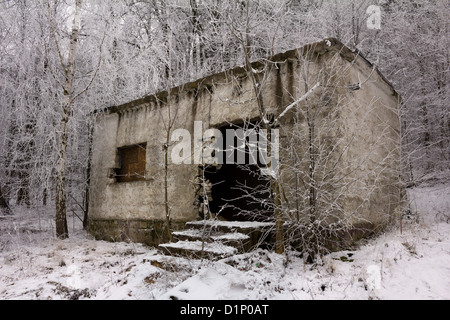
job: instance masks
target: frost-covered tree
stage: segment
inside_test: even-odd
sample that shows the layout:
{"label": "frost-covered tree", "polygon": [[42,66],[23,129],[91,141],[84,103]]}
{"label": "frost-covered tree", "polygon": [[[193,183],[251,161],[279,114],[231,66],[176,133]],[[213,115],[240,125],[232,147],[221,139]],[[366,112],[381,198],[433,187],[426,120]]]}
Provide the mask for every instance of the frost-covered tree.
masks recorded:
{"label": "frost-covered tree", "polygon": [[[72,24],[76,1],[12,0],[0,2],[0,185],[4,200],[13,207],[20,204],[34,206],[55,203],[58,175],[62,171],[59,141],[66,140],[66,177],[67,207],[69,212],[87,209],[88,154],[93,110],[116,105],[240,65],[245,67],[247,57],[252,61],[329,37],[335,37],[374,63],[403,97],[402,112],[404,163],[408,179],[413,183],[448,168],[450,149],[450,118],[448,104],[449,36],[449,3],[437,0],[409,1],[404,0],[312,1],[307,0],[247,1],[217,0],[153,0],[133,1],[83,0],[82,19],[73,56],[73,80],[71,93],[63,89],[71,72],[61,64],[61,55],[67,68],[70,64],[67,58],[71,46]],[[367,28],[368,5],[377,5],[381,10],[381,29]],[[80,92],[85,92],[73,100],[69,111],[61,107],[71,94],[72,98]],[[61,139],[64,130],[67,137]]]}

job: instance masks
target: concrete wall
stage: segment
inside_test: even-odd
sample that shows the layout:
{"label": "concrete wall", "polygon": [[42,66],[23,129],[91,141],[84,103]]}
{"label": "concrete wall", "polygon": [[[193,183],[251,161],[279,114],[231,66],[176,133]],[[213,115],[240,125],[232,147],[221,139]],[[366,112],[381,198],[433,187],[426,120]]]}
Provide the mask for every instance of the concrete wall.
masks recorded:
{"label": "concrete wall", "polygon": [[347,167],[349,178],[355,180],[348,189],[344,209],[351,218],[351,224],[372,224],[375,228],[385,226],[394,219],[399,203],[399,199],[402,195],[401,170],[401,147],[400,124],[398,110],[400,98],[384,80],[380,74],[371,70],[363,59],[359,59],[353,66],[350,76],[353,83],[360,81],[365,81],[360,90],[348,92],[347,97],[349,103],[345,105],[341,119],[341,127],[345,136],[350,142],[343,154],[342,161]]}
{"label": "concrete wall", "polygon": [[[397,110],[398,96],[389,84],[361,57],[357,57],[336,40],[329,43],[322,42],[275,56],[265,74],[263,100],[268,112],[277,115],[288,105],[300,97],[317,82],[323,85],[305,102],[281,119],[282,145],[282,156],[289,165],[289,147],[292,141],[292,133],[296,132],[301,141],[296,147],[299,154],[306,155],[308,147],[303,137],[307,137],[308,125],[306,107],[315,108],[316,120],[319,139],[329,142],[330,160],[321,162],[324,168],[319,176],[326,177],[325,171],[336,170],[354,181],[337,200],[340,208],[338,215],[348,214],[348,223],[384,223],[387,217],[391,217],[396,206],[398,193],[399,125]],[[173,120],[172,129],[185,128],[194,136],[194,121],[203,121],[203,130],[244,119],[254,119],[259,115],[250,80],[242,68],[237,68],[215,75],[120,106],[110,108],[98,116],[94,134],[90,204],[90,230],[100,239],[127,239],[154,244],[164,241],[164,157],[163,146],[166,142],[167,126]],[[175,229],[182,227],[184,222],[197,219],[197,210],[194,206],[194,188],[192,181],[198,172],[198,165],[171,165],[168,171],[169,200],[173,225]],[[146,181],[116,183],[114,178],[108,177],[108,171],[116,166],[117,148],[147,142],[146,171]],[[349,91],[346,85],[368,79],[359,91]],[[288,185],[293,181],[288,170],[282,174]],[[253,63],[255,69],[263,69],[264,63]],[[307,166],[308,156],[299,162]],[[340,162],[338,169],[331,164]]]}

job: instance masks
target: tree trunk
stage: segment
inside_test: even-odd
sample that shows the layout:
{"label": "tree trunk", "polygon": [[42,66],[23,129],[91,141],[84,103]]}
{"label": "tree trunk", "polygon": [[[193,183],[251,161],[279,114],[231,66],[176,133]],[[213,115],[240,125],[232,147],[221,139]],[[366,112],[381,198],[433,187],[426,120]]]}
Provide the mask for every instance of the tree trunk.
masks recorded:
{"label": "tree trunk", "polygon": [[66,102],[63,106],[63,112],[60,127],[60,131],[58,139],[58,157],[56,169],[56,215],[55,219],[56,231],[56,236],[61,239],[65,239],[68,238],[68,230],[66,214],[66,178],[65,174],[67,150],[67,127],[69,116],[68,110],[70,107]]}
{"label": "tree trunk", "polygon": [[92,161],[92,156],[93,136],[94,126],[93,124],[89,124],[88,131],[88,141],[89,145],[88,150],[88,156],[86,172],[85,187],[84,208],[83,225],[83,229],[86,231],[89,225],[89,205],[90,197],[89,199],[91,175]]}
{"label": "tree trunk", "polygon": [[12,213],[5,198],[4,198],[1,187],[0,185],[0,210],[1,208],[4,212],[4,213],[9,215],[12,214]]}
{"label": "tree trunk", "polygon": [[[251,63],[251,47],[249,23],[249,4],[247,1],[246,14],[247,20],[245,33],[239,40],[243,49],[246,68],[247,72],[250,77],[252,84],[254,93],[258,107],[260,117],[263,123],[263,127],[266,131],[267,151],[268,163],[267,167],[269,170],[273,170],[273,164],[271,160],[273,150],[271,150],[271,130],[274,124],[272,121],[268,121],[263,98],[261,90],[262,86],[262,81],[256,73],[253,70]],[[270,186],[274,208],[274,214],[276,234],[275,252],[281,254],[285,252],[284,241],[284,232],[281,208],[281,202],[279,181],[276,178],[270,177]]]}
{"label": "tree trunk", "polygon": [[194,77],[197,77],[200,72],[201,72],[204,61],[203,51],[204,53],[203,47],[204,43],[201,39],[203,30],[199,20],[198,6],[196,0],[190,0],[191,12],[192,12],[191,21],[193,27],[192,36],[192,62],[194,69],[195,73]]}
{"label": "tree trunk", "polygon": [[167,234],[169,242],[173,241],[172,240],[172,237],[170,225],[170,210],[169,206],[168,189],[168,151],[170,139],[170,129],[168,129],[166,133],[166,143],[164,146],[164,200],[165,214],[166,222]]}
{"label": "tree trunk", "polygon": [[76,9],[72,28],[72,32],[70,42],[68,61],[64,71],[65,72],[64,99],[62,103],[61,114],[60,127],[57,145],[58,150],[57,154],[58,156],[56,168],[56,215],[55,219],[56,229],[56,236],[61,239],[65,239],[68,238],[68,232],[66,212],[66,166],[68,135],[68,124],[71,112],[73,89],[73,83],[75,68],[75,58],[78,35],[80,24],[81,9],[82,5],[82,0],[76,0]]}

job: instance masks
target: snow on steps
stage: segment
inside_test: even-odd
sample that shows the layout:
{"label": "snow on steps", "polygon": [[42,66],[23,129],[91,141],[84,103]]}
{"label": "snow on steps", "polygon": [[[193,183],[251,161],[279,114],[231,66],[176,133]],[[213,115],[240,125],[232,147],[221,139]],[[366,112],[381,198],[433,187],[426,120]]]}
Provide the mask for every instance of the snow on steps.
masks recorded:
{"label": "snow on steps", "polygon": [[206,242],[220,241],[227,242],[231,242],[248,240],[250,237],[245,234],[237,232],[226,233],[222,232],[211,232],[210,230],[194,229],[188,229],[183,231],[173,232],[172,234],[178,241],[185,240],[200,240],[200,242],[203,238]]}
{"label": "snow on steps", "polygon": [[177,242],[162,244],[158,247],[165,249],[169,254],[176,256],[190,256],[198,258],[211,258],[209,259],[222,258],[227,257],[237,253],[238,249],[234,247],[228,246],[220,242],[211,242],[211,243],[199,241],[179,241]]}
{"label": "snow on steps", "polygon": [[159,245],[159,247],[168,254],[179,256],[189,256],[201,258],[205,257],[211,259],[222,258],[236,254],[250,251],[260,245],[263,240],[270,237],[270,231],[273,227],[273,223],[261,222],[245,222],[231,221],[203,220],[186,223],[186,229],[182,231],[173,232],[173,242]]}
{"label": "snow on steps", "polygon": [[205,227],[210,228],[214,230],[219,230],[227,232],[231,232],[236,231],[244,233],[250,233],[257,230],[269,229],[274,226],[274,223],[270,222],[243,221],[230,221],[208,220],[202,220],[198,221],[188,222],[185,226],[196,228],[201,228]]}

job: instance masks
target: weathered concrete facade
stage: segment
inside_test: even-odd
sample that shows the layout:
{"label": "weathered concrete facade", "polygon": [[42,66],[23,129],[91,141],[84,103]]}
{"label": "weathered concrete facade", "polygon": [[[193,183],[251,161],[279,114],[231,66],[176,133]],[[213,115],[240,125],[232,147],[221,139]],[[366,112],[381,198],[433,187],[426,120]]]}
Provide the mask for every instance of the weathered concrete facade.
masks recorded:
{"label": "weathered concrete facade", "polygon": [[[294,188],[294,172],[288,168],[296,161],[298,170],[295,174],[298,183],[302,165],[306,173],[312,157],[292,158],[293,148],[296,154],[305,155],[310,153],[311,141],[324,141],[311,144],[317,149],[313,163],[321,168],[315,174],[315,178],[328,195],[321,200],[333,203],[330,210],[335,212],[332,217],[343,216],[350,229],[352,225],[367,225],[374,230],[390,222],[398,209],[401,192],[399,187],[400,175],[400,126],[398,112],[399,97],[392,87],[368,61],[352,52],[335,39],[330,39],[274,56],[267,62],[254,62],[252,66],[259,77],[264,76],[262,98],[267,111],[275,118],[289,105],[318,83],[318,89],[279,120],[281,135],[281,161],[287,165],[282,170],[282,179],[290,191],[287,198],[297,201],[297,207],[307,200],[293,199],[304,190]],[[98,238],[110,240],[131,240],[155,245],[165,241],[165,157],[164,146],[168,141],[167,133],[179,128],[187,129],[194,137],[194,121],[202,121],[203,129],[219,128],[225,124],[258,119],[259,113],[250,77],[241,66],[230,70],[122,105],[109,108],[98,114],[93,141],[92,172],[90,190],[90,231]],[[198,210],[194,203],[196,195],[193,181],[198,173],[198,165],[190,164],[174,165],[169,161],[167,176],[167,190],[172,229],[179,229],[187,222],[198,218]],[[145,176],[139,181],[117,183],[113,173],[120,164],[118,152],[121,148],[145,143]],[[319,140],[311,139],[311,133]],[[169,154],[173,145],[169,144]]]}

